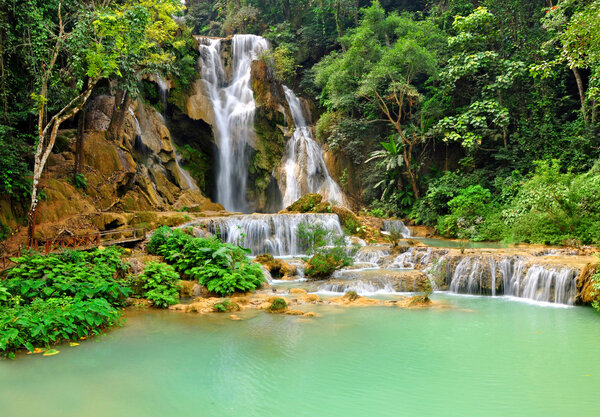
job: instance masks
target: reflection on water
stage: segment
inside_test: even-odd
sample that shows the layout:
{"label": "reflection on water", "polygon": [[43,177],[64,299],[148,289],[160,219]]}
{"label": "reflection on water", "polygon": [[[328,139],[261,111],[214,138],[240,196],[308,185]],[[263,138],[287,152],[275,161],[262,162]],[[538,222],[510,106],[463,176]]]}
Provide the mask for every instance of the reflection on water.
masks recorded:
{"label": "reflection on water", "polygon": [[406,310],[387,308],[355,308],[320,307],[323,318],[309,320],[254,311],[241,313],[242,321],[230,321],[227,315],[202,315],[149,311],[128,313],[127,325],[77,347],[60,346],[61,354],[50,357],[23,355],[15,361],[0,361],[0,400],[2,416],[210,416],[416,416],[545,416],[596,416],[600,366],[596,358],[600,329],[597,315],[589,308],[556,309],[518,303],[503,298],[453,297],[437,294],[433,297],[461,308],[448,309]]}

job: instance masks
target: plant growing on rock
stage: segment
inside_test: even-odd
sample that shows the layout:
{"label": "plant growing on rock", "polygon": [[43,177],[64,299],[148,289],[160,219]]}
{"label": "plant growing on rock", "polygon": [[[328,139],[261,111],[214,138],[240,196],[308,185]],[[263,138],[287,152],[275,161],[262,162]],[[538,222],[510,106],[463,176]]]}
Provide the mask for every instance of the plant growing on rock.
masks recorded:
{"label": "plant growing on rock", "polygon": [[287,303],[285,299],[281,298],[275,298],[272,302],[268,309],[271,312],[280,312],[288,308]]}

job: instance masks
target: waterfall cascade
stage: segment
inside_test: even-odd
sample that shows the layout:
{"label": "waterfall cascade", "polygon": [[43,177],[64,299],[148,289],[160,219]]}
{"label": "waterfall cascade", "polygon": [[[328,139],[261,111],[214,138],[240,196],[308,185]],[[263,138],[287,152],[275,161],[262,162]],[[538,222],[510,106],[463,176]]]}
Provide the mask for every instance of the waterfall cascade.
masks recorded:
{"label": "waterfall cascade", "polygon": [[252,255],[269,253],[275,256],[302,255],[306,249],[298,237],[298,230],[301,224],[318,224],[335,235],[342,235],[342,228],[337,214],[253,214],[203,219],[195,224],[206,226],[210,233],[219,235],[224,242],[239,244],[251,250]]}
{"label": "waterfall cascade", "polygon": [[438,270],[432,273],[442,277],[451,292],[475,295],[502,295],[528,299],[536,301],[573,305],[577,294],[577,287],[576,280],[578,272],[575,268],[536,263],[517,256],[503,257],[499,259],[489,256],[465,256],[452,268],[450,259],[442,256],[435,267],[445,266],[448,270],[442,271]]}
{"label": "waterfall cascade", "polygon": [[[223,39],[207,38],[198,37],[201,63],[201,76],[204,92],[212,107],[212,123],[218,149],[217,183],[216,200],[230,211],[246,212],[253,207],[246,196],[249,160],[251,156],[251,148],[255,141],[254,119],[256,108],[251,82],[251,63],[270,47],[264,38],[253,35],[234,35],[232,41],[231,55],[232,65],[231,71],[227,71],[222,52]],[[283,207],[288,206],[306,193],[319,192],[329,201],[337,201],[339,205],[345,203],[343,193],[329,174],[322,155],[322,151],[318,144],[314,141],[310,127],[306,121],[300,101],[290,89],[284,86],[284,92],[295,126],[292,138],[288,140],[285,155],[280,167],[274,169],[283,200]]]}
{"label": "waterfall cascade", "polygon": [[309,193],[320,193],[326,201],[334,201],[338,204],[345,204],[344,197],[339,186],[331,177],[325,164],[322,154],[322,150],[313,138],[312,131],[306,120],[300,101],[293,91],[284,86],[285,97],[289,105],[295,126],[295,130],[292,137],[287,143],[282,172],[278,179],[279,186],[283,197],[283,207],[289,206],[303,195]]}
{"label": "waterfall cascade", "polygon": [[403,238],[407,238],[411,237],[411,233],[407,226],[400,220],[383,220],[383,231],[388,232],[399,232]]}
{"label": "waterfall cascade", "polygon": [[227,77],[221,53],[221,39],[199,38],[202,71],[201,76],[205,90],[213,108],[214,122],[213,127],[218,149],[217,199],[227,210],[245,212],[249,206],[246,200],[246,188],[248,172],[248,147],[252,144],[254,137],[254,117],[256,106],[251,85],[251,61],[259,58],[261,53],[270,47],[264,38],[253,35],[234,35],[232,42],[232,69],[230,77]]}

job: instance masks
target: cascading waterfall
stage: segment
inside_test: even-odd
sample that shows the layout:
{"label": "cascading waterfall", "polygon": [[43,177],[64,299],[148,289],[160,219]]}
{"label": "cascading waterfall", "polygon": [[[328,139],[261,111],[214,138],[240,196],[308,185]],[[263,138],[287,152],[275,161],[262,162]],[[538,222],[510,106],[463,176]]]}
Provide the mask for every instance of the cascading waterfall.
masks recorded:
{"label": "cascading waterfall", "polygon": [[392,232],[401,234],[403,238],[407,238],[411,237],[411,233],[407,226],[400,220],[383,220],[383,231],[390,233]]}
{"label": "cascading waterfall", "polygon": [[232,42],[232,57],[233,65],[230,80],[227,79],[221,52],[221,39],[199,38],[202,69],[201,77],[208,97],[213,107],[214,119],[213,127],[218,149],[217,199],[227,210],[245,212],[248,207],[246,192],[249,154],[247,148],[254,140],[254,116],[256,107],[251,86],[251,61],[259,58],[261,53],[270,47],[264,38],[253,35],[234,35]]}
{"label": "cascading waterfall", "polygon": [[306,250],[298,236],[298,229],[302,223],[313,225],[317,224],[333,234],[338,236],[344,234],[337,214],[254,214],[252,215],[242,215],[217,218],[207,218],[196,223],[200,225],[205,225],[210,233],[219,235],[224,242],[238,244],[251,250],[252,255],[269,253],[275,256],[300,255]]}
{"label": "cascading waterfall", "polygon": [[334,201],[341,205],[345,204],[344,196],[339,186],[331,177],[325,164],[322,154],[322,150],[313,138],[311,129],[306,121],[300,101],[293,91],[284,86],[285,96],[289,106],[295,126],[295,130],[292,137],[287,143],[282,172],[279,176],[278,181],[283,198],[283,206],[287,207],[306,193],[319,193],[328,201]]}
{"label": "cascading waterfall", "polygon": [[557,267],[550,265],[528,264],[520,257],[505,257],[498,261],[491,257],[487,259],[476,256],[465,256],[457,263],[450,276],[449,290],[456,293],[476,295],[489,294],[496,295],[497,278],[501,278],[499,290],[503,295],[559,304],[574,305],[577,293],[576,281],[577,273],[576,269],[565,267]]}

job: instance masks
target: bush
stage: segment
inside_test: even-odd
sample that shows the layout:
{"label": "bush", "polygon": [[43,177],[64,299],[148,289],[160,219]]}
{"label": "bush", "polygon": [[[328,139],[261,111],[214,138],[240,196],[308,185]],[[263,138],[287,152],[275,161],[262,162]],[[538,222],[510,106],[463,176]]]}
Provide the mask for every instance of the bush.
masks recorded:
{"label": "bush", "polygon": [[287,302],[282,298],[275,298],[269,307],[269,311],[274,312],[281,311],[287,309]]}
{"label": "bush", "polygon": [[143,290],[144,290],[143,297],[148,299],[153,302],[153,305],[159,308],[166,308],[171,305],[178,303],[179,299],[179,276],[172,266],[157,262],[149,262],[145,267],[144,273],[142,274]]}
{"label": "bush", "polygon": [[307,255],[313,255],[306,262],[305,274],[310,278],[317,279],[328,279],[335,270],[344,266],[348,266],[353,263],[353,259],[346,247],[346,239],[344,235],[336,236],[329,230],[325,229],[320,224],[311,224],[304,222],[298,226],[298,234],[302,247]]}
{"label": "bush", "polygon": [[87,185],[87,179],[84,174],[79,173],[74,176],[73,183],[74,187],[80,189],[86,189]]}
{"label": "bush", "polygon": [[491,199],[491,192],[479,185],[473,185],[459,190],[458,195],[448,202],[448,206],[450,210],[450,214],[439,218],[437,227],[439,232],[443,235],[449,237],[456,237],[477,240],[482,240],[480,234],[480,226],[483,222],[489,210],[488,204]]}
{"label": "bush", "polygon": [[17,265],[7,271],[7,278],[0,284],[0,354],[14,356],[14,351],[25,348],[31,351],[36,346],[46,346],[65,340],[72,340],[93,334],[99,334],[103,328],[119,323],[120,312],[117,307],[122,306],[131,290],[122,278],[128,266],[120,260],[121,251],[115,247],[106,249],[97,249],[87,252],[71,250],[45,256],[37,253],[28,253],[17,259]]}
{"label": "bush", "polygon": [[215,237],[207,238],[197,238],[186,234],[180,230],[172,230],[168,228],[160,228],[155,232],[146,248],[151,253],[161,255],[167,263],[173,265],[174,269],[184,276],[197,280],[201,284],[206,286],[208,290],[220,296],[227,296],[238,291],[244,292],[253,291],[261,287],[265,279],[259,265],[254,263],[248,258],[249,250],[231,244],[223,243]]}
{"label": "bush", "polygon": [[119,323],[120,311],[113,307],[103,298],[87,300],[79,300],[69,297],[61,298],[35,299],[32,303],[24,305],[15,304],[0,309],[0,353],[10,356],[14,356],[13,352],[23,348],[33,351],[36,346],[47,346],[58,343],[63,340],[74,340],[91,335],[100,334],[102,328],[108,327]]}
{"label": "bush", "polygon": [[112,305],[121,306],[132,291],[124,280],[120,278],[128,267],[120,259],[121,251],[114,247],[103,249],[95,249],[88,252],[69,250],[58,254],[42,255],[38,253],[26,254],[16,259],[17,265],[7,271],[7,278],[3,283],[4,287],[14,296],[19,296],[25,304],[37,299],[60,298],[71,297],[75,300],[105,299]]}

